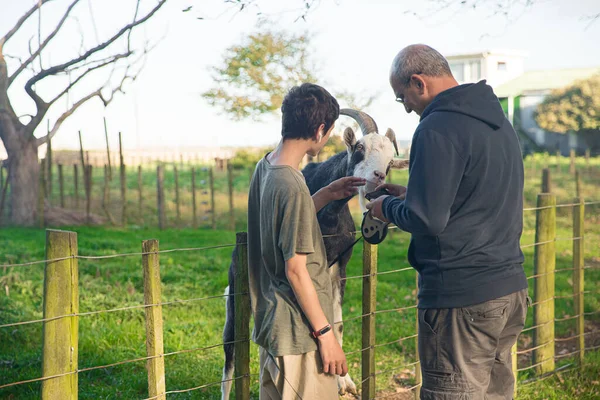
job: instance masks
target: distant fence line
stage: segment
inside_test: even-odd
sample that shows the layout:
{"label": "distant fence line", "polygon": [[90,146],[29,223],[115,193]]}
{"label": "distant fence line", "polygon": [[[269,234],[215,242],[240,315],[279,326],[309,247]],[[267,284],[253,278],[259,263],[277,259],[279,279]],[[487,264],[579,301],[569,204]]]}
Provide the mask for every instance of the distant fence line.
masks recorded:
{"label": "distant fence line", "polygon": [[[44,318],[30,321],[19,321],[0,325],[0,329],[35,323],[44,323],[43,338],[42,377],[0,384],[0,390],[35,382],[42,382],[42,399],[58,398],[77,399],[77,380],[80,373],[130,363],[145,361],[148,375],[148,399],[165,399],[167,395],[198,390],[223,383],[216,381],[185,389],[166,390],[164,358],[177,354],[204,351],[225,345],[220,343],[204,347],[168,352],[164,352],[162,307],[234,296],[236,324],[234,343],[235,349],[235,400],[248,400],[250,393],[250,312],[248,305],[248,282],[247,235],[243,232],[236,234],[236,243],[202,247],[159,250],[158,240],[143,240],[141,252],[98,256],[78,255],[76,232],[46,230],[46,260],[0,265],[3,270],[45,264],[44,289]],[[533,325],[525,328],[522,333],[534,332],[531,347],[520,349],[516,343],[512,350],[514,374],[532,369],[536,377],[544,377],[563,368],[556,369],[555,362],[566,357],[573,357],[578,365],[582,363],[586,351],[596,350],[599,346],[586,346],[585,338],[595,332],[584,332],[584,322],[587,317],[598,314],[600,310],[584,312],[584,296],[600,297],[600,293],[585,290],[584,270],[600,269],[600,266],[584,265],[584,238],[592,236],[598,241],[597,235],[586,235],[584,231],[585,206],[599,205],[600,201],[585,202],[579,199],[569,204],[557,204],[554,194],[543,193],[538,195],[536,206],[523,211],[536,211],[535,243],[522,245],[522,249],[534,247],[534,272],[527,280],[533,280]],[[362,313],[333,323],[338,324],[358,320],[362,321],[361,348],[346,352],[347,356],[360,353],[362,399],[381,399],[394,395],[387,392],[377,392],[375,383],[378,376],[402,371],[406,369],[414,370],[414,379],[404,390],[413,390],[417,399],[422,382],[418,352],[414,356],[414,361],[390,369],[380,370],[376,369],[376,349],[410,340],[417,339],[418,332],[386,343],[377,343],[375,324],[377,316],[383,313],[400,312],[417,308],[416,304],[391,309],[377,310],[377,276],[414,271],[410,267],[387,271],[378,271],[378,246],[363,242],[362,274],[343,279],[362,279]],[[232,294],[218,295],[186,300],[162,301],[159,254],[188,251],[202,251],[235,246],[238,250],[236,277]],[[146,356],[105,365],[83,368],[78,368],[78,329],[79,317],[102,313],[111,313],[144,308],[146,331]],[[105,310],[79,312],[78,259],[98,259],[141,256],[144,286],[144,304]],[[556,210],[567,207],[573,209],[573,225],[571,237],[556,237]],[[573,247],[572,266],[556,269],[556,252],[555,245],[556,241],[572,241]],[[572,295],[555,296],[555,277],[557,273],[571,274],[573,285]],[[555,316],[555,301],[563,299],[574,299],[574,311],[573,315]],[[573,320],[576,324],[574,334],[567,337],[555,337],[555,324]],[[564,354],[555,354],[555,343],[573,341],[575,350]],[[532,354],[530,364],[519,367],[517,355]]]}
{"label": "distant fence line", "polygon": [[[235,231],[236,223],[235,200],[236,190],[233,181],[242,174],[233,168],[228,159],[217,158],[211,161],[211,167],[202,164],[188,153],[189,158],[171,156],[171,160],[128,157],[120,146],[119,152],[104,154],[97,165],[89,159],[84,151],[68,153],[70,157],[56,157],[58,153],[49,151],[46,157],[40,161],[41,175],[38,184],[40,197],[37,208],[38,227],[52,226],[44,212],[50,205],[68,211],[78,211],[86,224],[99,224],[93,217],[98,217],[113,225],[141,224],[157,226],[162,229],[169,227],[210,227],[216,230],[218,217],[227,222],[224,226]],[[525,171],[530,177],[542,173],[542,192],[553,192],[551,174],[555,172],[566,172],[565,157],[544,155],[545,164],[549,165],[539,172],[536,160],[525,166]],[[591,171],[589,151],[586,155],[584,167],[582,159],[578,163],[573,150],[569,159],[568,169],[576,186],[576,196],[581,197],[581,176]],[[0,225],[7,221],[9,188],[5,168],[0,168]],[[215,181],[217,172],[220,176],[226,174],[226,189],[219,192],[227,196],[227,201],[217,203]],[[155,170],[154,178],[156,189],[148,193],[147,178],[148,170]],[[175,187],[165,188],[164,175],[174,176]],[[245,169],[241,172],[251,179],[251,170]],[[391,183],[394,173],[393,169],[388,175],[387,181]],[[137,160],[139,164],[127,164],[127,158],[133,162]],[[217,207],[221,209],[221,215],[217,215]],[[118,197],[114,195],[115,188],[119,193]],[[119,181],[116,189],[112,183]],[[11,207],[20,207],[17,203]],[[182,209],[187,211],[185,217]]]}

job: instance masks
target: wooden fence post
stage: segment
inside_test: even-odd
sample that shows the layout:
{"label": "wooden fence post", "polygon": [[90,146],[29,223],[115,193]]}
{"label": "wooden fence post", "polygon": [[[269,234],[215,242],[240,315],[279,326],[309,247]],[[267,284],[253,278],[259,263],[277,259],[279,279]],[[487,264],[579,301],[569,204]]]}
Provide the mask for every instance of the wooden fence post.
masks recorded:
{"label": "wooden fence post", "polygon": [[191,181],[192,207],[193,217],[192,222],[193,228],[197,228],[197,215],[196,202],[197,204],[196,197],[196,171],[194,167],[192,167],[191,170]]}
{"label": "wooden fence post", "polygon": [[58,164],[59,184],[60,204],[61,208],[65,208],[64,189],[64,183],[63,166],[62,164]]}
{"label": "wooden fence post", "polygon": [[[46,193],[48,199],[51,203],[52,198],[53,190],[52,182],[53,184],[52,173],[53,160],[52,141],[48,139],[47,146],[46,164],[47,172],[47,178],[46,182],[47,186]],[[48,121],[48,129],[49,127],[49,119]]]}
{"label": "wooden fence post", "polygon": [[581,176],[579,170],[575,171],[575,176],[576,190],[576,194],[577,198],[581,198],[582,196],[581,190],[582,188]]}
{"label": "wooden fence post", "polygon": [[580,365],[583,361],[585,347],[584,326],[584,234],[584,224],[585,204],[583,199],[580,197],[573,202],[577,204],[573,210],[573,289],[576,320],[576,332],[577,338],[576,342],[577,358]]}
{"label": "wooden fence post", "polygon": [[85,167],[85,179],[86,201],[86,215],[87,219],[86,220],[88,224],[91,222],[91,194],[92,190],[93,182],[92,178],[93,174],[92,166],[88,163]]}
{"label": "wooden fence post", "polygon": [[175,164],[173,168],[174,170],[174,175],[175,191],[176,213],[176,227],[180,228],[181,222],[180,198],[179,181],[178,167]]}
{"label": "wooden fence post", "polygon": [[211,225],[213,230],[216,229],[216,212],[215,205],[214,184],[214,171],[212,167],[209,170],[209,183],[210,187],[211,207]]}
{"label": "wooden fence post", "polygon": [[570,174],[575,174],[576,166],[576,154],[574,149],[571,149],[570,152],[570,166],[569,170]]}
{"label": "wooden fence post", "polygon": [[556,153],[556,172],[559,173],[561,172],[561,168],[560,164],[561,154],[559,150],[557,150]]}
{"label": "wooden fence post", "polygon": [[74,179],[74,192],[75,208],[79,208],[79,186],[78,179],[79,181],[78,174],[78,165],[74,163],[73,167]]}
{"label": "wooden fence post", "polygon": [[145,305],[154,305],[145,309],[146,335],[146,344],[147,356],[155,358],[148,359],[146,364],[148,375],[148,395],[159,400],[166,399],[165,391],[166,387],[165,378],[164,355],[163,332],[163,323],[161,299],[161,286],[159,256],[158,252],[159,248],[159,242],[155,239],[142,241],[144,286],[144,299]]}
{"label": "wooden fence post", "polygon": [[585,156],[586,166],[588,169],[589,171],[590,165],[590,150],[589,148],[585,150]]}
{"label": "wooden fence post", "polygon": [[119,131],[119,140],[120,162],[120,178],[121,190],[122,212],[122,225],[125,226],[127,219],[127,211],[126,188],[126,169],[123,152],[122,139],[122,135]]}
{"label": "wooden fence post", "polygon": [[109,218],[110,222],[113,226],[116,225],[115,221],[111,213],[109,208],[110,202],[110,174],[109,169],[106,164],[104,167],[104,190],[103,194],[102,207],[107,217]]}
{"label": "wooden fence post", "polygon": [[370,400],[374,398],[376,393],[375,374],[375,351],[376,335],[375,330],[376,326],[375,321],[376,302],[377,268],[377,246],[364,241],[363,250],[363,269],[362,298],[362,349],[366,349],[361,352],[362,371],[362,399],[366,400]]}
{"label": "wooden fence post", "polygon": [[[42,159],[40,165],[39,181],[38,190],[38,216],[37,214],[38,220],[38,224],[39,228],[43,228],[45,225],[44,204],[45,200],[45,189],[46,185],[45,178],[45,167],[46,159]],[[0,203],[0,220],[2,216],[2,208],[4,207]],[[4,201],[0,201],[1,203]]]}
{"label": "wooden fence post", "polygon": [[106,119],[105,117],[103,118],[105,135],[106,144],[108,168],[108,173],[109,181],[112,181],[112,173],[111,160],[109,142]]}
{"label": "wooden fence post", "polygon": [[163,230],[166,226],[165,225],[165,213],[164,182],[163,168],[160,164],[157,168],[157,199],[158,217],[158,221],[159,229]]}
{"label": "wooden fence post", "polygon": [[[416,358],[415,371],[415,383],[417,386],[415,389],[415,400],[419,400],[420,398],[421,387],[422,383],[422,379],[420,359],[418,343],[419,339],[418,337],[419,331],[419,320],[418,307],[416,310],[416,332],[417,336],[415,339]],[[416,289],[418,294],[419,286],[419,274],[420,273],[416,272]]]}
{"label": "wooden fence post", "polygon": [[542,183],[541,192],[544,193],[551,193],[552,189],[551,181],[551,177],[549,168],[544,168],[543,170],[542,179]]}
{"label": "wooden fence post", "polygon": [[143,224],[144,222],[143,201],[143,190],[142,171],[142,167],[140,164],[138,167],[138,208],[140,215],[140,220]]}
{"label": "wooden fence post", "polygon": [[235,279],[234,297],[235,319],[235,338],[234,351],[235,355],[234,378],[236,378],[235,391],[235,400],[249,400],[250,392],[250,376],[249,331],[250,315],[251,311],[249,297],[248,263],[247,250],[247,232],[238,232],[236,235],[237,259],[237,265]]}
{"label": "wooden fence post", "polygon": [[69,316],[43,322],[43,377],[62,374],[68,374],[63,376],[42,381],[42,399],[77,399],[78,385],[78,319],[77,313],[79,312],[77,243],[77,234],[73,232],[53,230],[46,230],[46,260],[66,258],[60,261],[46,262],[44,277],[44,292],[43,319],[49,319],[64,315]]}
{"label": "wooden fence post", "polygon": [[535,243],[540,243],[535,246],[534,261],[535,288],[534,295],[534,326],[538,326],[535,331],[533,345],[540,348],[534,350],[533,359],[534,365],[539,364],[535,369],[540,375],[555,370],[555,350],[554,346],[555,330],[555,304],[554,300],[555,290],[555,263],[556,197],[551,194],[539,194],[537,199],[536,228]]}
{"label": "wooden fence post", "polygon": [[235,212],[234,208],[233,189],[233,174],[232,167],[230,163],[227,164],[228,187],[229,200],[230,222],[230,229],[235,231]]}

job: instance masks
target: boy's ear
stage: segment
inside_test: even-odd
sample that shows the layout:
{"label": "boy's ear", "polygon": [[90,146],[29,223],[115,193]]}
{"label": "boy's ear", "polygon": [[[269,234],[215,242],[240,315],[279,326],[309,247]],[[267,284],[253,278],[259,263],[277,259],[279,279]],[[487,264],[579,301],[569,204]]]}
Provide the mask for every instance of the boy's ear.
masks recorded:
{"label": "boy's ear", "polygon": [[322,124],[318,127],[316,134],[316,136],[315,138],[318,144],[321,140],[322,140],[326,133],[325,130],[325,126],[326,125]]}

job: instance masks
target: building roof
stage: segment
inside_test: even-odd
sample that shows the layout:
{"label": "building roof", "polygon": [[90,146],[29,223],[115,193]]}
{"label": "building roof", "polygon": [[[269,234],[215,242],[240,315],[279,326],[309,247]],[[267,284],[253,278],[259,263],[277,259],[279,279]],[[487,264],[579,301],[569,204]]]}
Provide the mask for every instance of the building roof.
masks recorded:
{"label": "building roof", "polygon": [[504,83],[493,90],[498,97],[511,97],[518,96],[525,93],[533,91],[544,91],[561,88],[569,85],[578,80],[588,78],[596,73],[600,73],[600,67],[592,68],[563,69],[553,70],[548,70],[528,71],[514,79]]}
{"label": "building roof", "polygon": [[501,56],[513,56],[524,57],[528,56],[529,52],[519,50],[511,49],[491,49],[489,50],[481,51],[469,53],[463,53],[451,54],[444,56],[449,60],[461,59],[470,58],[482,58],[486,57],[490,55]]}

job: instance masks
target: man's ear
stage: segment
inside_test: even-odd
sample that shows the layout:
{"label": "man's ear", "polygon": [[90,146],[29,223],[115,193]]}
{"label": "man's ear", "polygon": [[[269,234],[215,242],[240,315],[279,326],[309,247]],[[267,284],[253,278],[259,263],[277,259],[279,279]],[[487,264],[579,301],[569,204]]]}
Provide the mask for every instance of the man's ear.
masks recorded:
{"label": "man's ear", "polygon": [[415,74],[414,73],[411,77],[411,81],[414,86],[416,87],[419,94],[423,94],[425,90],[425,82],[421,75]]}

